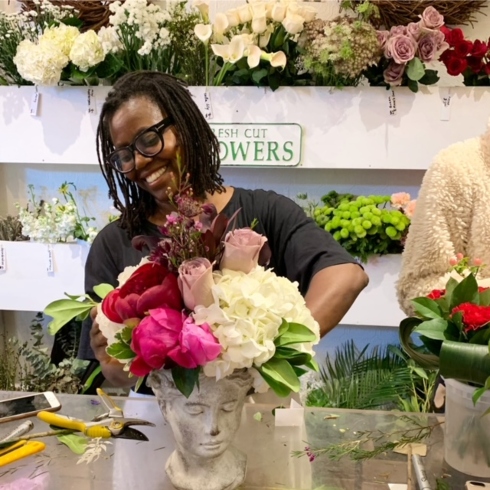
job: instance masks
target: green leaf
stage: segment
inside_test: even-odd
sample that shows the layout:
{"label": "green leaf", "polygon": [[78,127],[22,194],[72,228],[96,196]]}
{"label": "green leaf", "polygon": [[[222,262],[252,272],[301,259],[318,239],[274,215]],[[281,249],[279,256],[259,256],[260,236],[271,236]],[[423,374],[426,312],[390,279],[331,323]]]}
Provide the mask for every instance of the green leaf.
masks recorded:
{"label": "green leaf", "polygon": [[272,358],[259,368],[260,373],[267,376],[272,379],[277,383],[287,387],[292,391],[298,392],[300,388],[300,383],[298,377],[290,364],[286,360]]}
{"label": "green leaf", "polygon": [[83,21],[77,17],[71,17],[60,20],[62,21],[60,22],[68,26],[73,26],[78,28],[82,27],[83,23]]}
{"label": "green leaf", "polygon": [[114,288],[112,285],[104,283],[98,285],[93,287],[94,292],[102,299],[104,299]]}
{"label": "green leaf", "polygon": [[66,445],[74,453],[80,455],[84,454],[87,445],[89,441],[87,437],[76,434],[68,434],[64,435],[60,435],[56,437],[61,443]]}
{"label": "green leaf", "polygon": [[438,304],[433,300],[428,298],[422,297],[411,300],[415,310],[422,318],[427,319],[434,319],[441,318],[442,314]]}
{"label": "green leaf", "polygon": [[97,66],[95,71],[98,77],[102,79],[110,79],[122,68],[124,64],[123,60],[116,56],[112,54],[108,54],[102,62]]}
{"label": "green leaf", "polygon": [[480,295],[480,300],[479,304],[482,306],[490,306],[490,288],[478,294]]}
{"label": "green leaf", "polygon": [[319,372],[320,370],[319,366],[317,362],[314,358],[311,358],[309,361],[304,364],[304,366],[316,372]]}
{"label": "green leaf", "polygon": [[407,85],[412,92],[417,93],[419,89],[418,82],[410,79],[408,79],[407,84]]}
{"label": "green leaf", "polygon": [[285,397],[289,395],[291,391],[291,389],[285,385],[276,381],[275,379],[263,372],[259,370],[259,371],[261,375],[267,383],[277,396],[281,397]]}
{"label": "green leaf", "polygon": [[278,337],[282,336],[289,328],[289,323],[284,319],[282,319],[282,322],[279,328],[278,333]]}
{"label": "green leaf", "polygon": [[261,80],[263,80],[263,78],[267,76],[268,72],[268,70],[264,68],[261,69],[256,71],[255,70],[252,74],[252,78],[254,82],[258,85],[260,84]]}
{"label": "green leaf", "polygon": [[438,340],[446,340],[445,332],[449,323],[445,320],[438,318],[439,319],[434,319],[423,322],[413,330],[416,332],[428,338]]}
{"label": "green leaf", "polygon": [[420,378],[424,379],[428,379],[428,378],[427,374],[423,368],[419,367],[412,367],[412,371],[417,374]]}
{"label": "green leaf", "polygon": [[490,340],[490,329],[488,326],[484,328],[482,328],[479,330],[469,339],[469,343],[474,344],[478,344],[482,345],[487,344]]}
{"label": "green leaf", "polygon": [[65,325],[79,315],[89,314],[93,305],[89,303],[84,303],[68,299],[63,299],[61,300],[57,300],[49,304],[44,310],[44,314],[53,318],[53,319],[48,325],[48,330],[49,334],[54,335]]}
{"label": "green leaf", "polygon": [[126,326],[119,331],[115,334],[115,338],[120,341],[128,345],[131,343],[132,337],[133,328]]}
{"label": "green leaf", "polygon": [[457,285],[452,293],[451,297],[450,306],[450,310],[459,305],[465,303],[471,303],[478,304],[479,300],[478,284],[473,274],[470,274]]}
{"label": "green leaf", "polygon": [[303,375],[309,371],[307,370],[302,368],[296,365],[293,365],[292,367],[295,373],[298,377],[298,378],[302,376]]}
{"label": "green leaf", "polygon": [[289,323],[289,327],[287,331],[279,337],[276,338],[274,343],[277,347],[292,344],[307,342],[313,342],[318,340],[317,335],[311,330],[305,326],[297,323]]}
{"label": "green leaf", "polygon": [[135,392],[138,392],[145,379],[145,377],[138,377],[138,379],[135,385]]}
{"label": "green leaf", "polygon": [[424,76],[418,82],[424,85],[431,85],[437,83],[440,79],[436,70],[427,69],[425,72]]}
{"label": "green leaf", "polygon": [[[415,347],[411,341],[411,335],[418,326],[423,323],[421,319],[414,317],[404,319],[400,324],[399,333],[400,342],[405,352],[419,365],[427,369],[437,369],[439,362],[438,356],[421,352]],[[430,343],[434,341],[429,339]],[[422,342],[423,338],[421,338]]]}
{"label": "green leaf", "polygon": [[184,368],[180,366],[176,366],[171,369],[173,380],[180,392],[187,398],[190,396],[195,386],[198,382],[200,372],[200,368],[190,369]]}
{"label": "green leaf", "polygon": [[136,355],[126,343],[122,342],[116,342],[109,346],[106,350],[107,354],[119,360],[129,360],[135,358]]}
{"label": "green leaf", "polygon": [[292,364],[297,365],[301,365],[307,363],[311,358],[311,354],[307,353],[301,352],[295,349],[287,347],[278,347],[275,352],[273,357],[277,359],[283,359],[287,360]]}
{"label": "green leaf", "polygon": [[419,58],[415,57],[407,64],[406,73],[409,79],[416,82],[423,78],[425,74],[425,66]]}
{"label": "green leaf", "polygon": [[472,396],[472,400],[474,405],[476,405],[478,401],[484,393],[488,390],[490,390],[490,375],[486,380],[484,386],[475,390]]}

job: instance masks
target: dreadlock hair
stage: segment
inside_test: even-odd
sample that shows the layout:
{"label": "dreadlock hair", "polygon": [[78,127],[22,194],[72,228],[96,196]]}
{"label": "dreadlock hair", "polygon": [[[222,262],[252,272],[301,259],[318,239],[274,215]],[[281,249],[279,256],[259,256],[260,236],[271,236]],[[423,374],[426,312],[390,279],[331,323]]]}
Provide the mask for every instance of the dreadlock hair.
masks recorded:
{"label": "dreadlock hair", "polygon": [[196,197],[203,198],[206,193],[223,192],[223,180],[219,172],[220,163],[218,139],[193,100],[185,82],[170,75],[159,72],[145,71],[127,73],[117,81],[108,95],[102,108],[97,129],[97,153],[100,168],[109,188],[109,197],[113,200],[114,206],[121,214],[119,222],[121,227],[126,230],[130,238],[143,231],[146,220],[156,212],[156,203],[152,195],[114,169],[108,162],[108,158],[114,147],[110,135],[109,124],[116,111],[125,103],[131,99],[139,97],[145,97],[158,105],[163,114],[172,117],[183,149],[185,170],[190,176],[190,183]]}

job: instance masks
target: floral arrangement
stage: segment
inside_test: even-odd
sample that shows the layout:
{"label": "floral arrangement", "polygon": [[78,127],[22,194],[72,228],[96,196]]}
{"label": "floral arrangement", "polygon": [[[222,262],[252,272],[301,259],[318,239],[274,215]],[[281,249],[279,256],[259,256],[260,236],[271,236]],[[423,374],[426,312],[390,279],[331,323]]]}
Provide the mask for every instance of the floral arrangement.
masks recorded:
{"label": "floral arrangement", "polygon": [[300,78],[296,61],[299,54],[297,42],[306,22],[313,20],[316,16],[316,10],[310,7],[300,5],[294,0],[286,3],[274,0],[253,2],[229,10],[224,13],[217,13],[213,24],[198,24],[195,28],[195,34],[205,45],[209,43],[216,62],[210,64],[212,85],[248,85],[269,86],[274,89],[281,85],[294,85]]}
{"label": "floral arrangement", "polygon": [[[481,386],[474,391],[473,399],[475,404],[486,389],[490,389],[490,360],[488,354],[490,343],[490,279],[482,279],[481,271],[485,267],[479,259],[470,259],[459,254],[450,260],[448,272],[441,281],[442,289],[435,289],[426,296],[412,299],[415,316],[403,320],[400,326],[400,338],[405,351],[422,366],[433,369],[438,368],[442,376]],[[413,344],[410,337],[413,332],[418,334],[427,352],[423,352]]]}
{"label": "floral arrangement", "polygon": [[18,204],[19,214],[19,220],[22,226],[22,233],[32,241],[46,243],[73,242],[78,239],[92,243],[97,233],[96,227],[87,226],[90,221],[95,219],[91,217],[81,216],[73,193],[70,188],[76,189],[75,184],[66,182],[60,186],[59,192],[65,200],[64,204],[57,198],[53,198],[51,202],[37,201],[32,184],[29,187],[30,198],[26,208],[21,208]]}
{"label": "floral arrangement", "polygon": [[[249,228],[231,230],[234,220],[217,213],[213,205],[202,205],[195,200],[189,187],[184,185],[175,198],[175,211],[171,213],[161,231],[164,238],[137,237],[132,241],[135,248],[149,247],[152,251],[137,267],[127,267],[118,278],[119,286],[115,289],[108,285],[101,285],[93,289],[102,299],[96,319],[108,342],[107,353],[125,365],[125,369],[141,379],[152,371],[163,368],[170,369],[177,387],[187,397],[192,392],[201,372],[218,380],[238,369],[249,369],[254,377],[255,390],[262,392],[270,386],[280,397],[300,389],[299,377],[309,369],[318,370],[312,348],[319,340],[319,327],[306,306],[296,284],[264,268],[270,257],[267,239]],[[52,334],[75,316],[86,316],[96,303],[90,297],[81,302],[72,298],[51,303],[44,311],[54,319],[49,328]]]}
{"label": "floral arrangement", "polygon": [[464,85],[469,86],[490,85],[490,41],[486,42],[479,40],[471,41],[465,38],[462,30],[458,28],[452,29],[443,26],[441,30],[444,34],[448,47],[442,54],[440,59],[446,67],[448,74],[452,76],[458,76],[462,74],[464,79]]}
{"label": "floral arrangement", "polygon": [[376,32],[373,26],[367,22],[346,17],[340,17],[331,21],[315,20],[306,24],[299,40],[299,45],[304,50],[303,59],[304,68],[314,76],[315,85],[342,86],[357,86],[365,70],[378,63],[381,52]]}
{"label": "floral arrangement", "polygon": [[356,196],[349,194],[339,194],[333,191],[322,197],[323,205],[316,208],[312,214],[317,224],[333,235],[334,239],[341,243],[343,247],[353,255],[366,263],[369,256],[391,253],[401,253],[410,223],[410,219],[414,211],[416,201],[410,199],[409,193],[398,193],[391,196]]}
{"label": "floral arrangement", "polygon": [[440,54],[448,48],[442,28],[444,24],[444,18],[433,6],[429,6],[423,12],[418,22],[412,22],[405,26],[401,25],[392,27],[389,31],[383,30],[377,31],[379,44],[383,52],[383,56],[377,65],[366,70],[365,75],[371,85],[385,85],[390,87],[399,86],[408,86],[412,91],[417,92],[419,83],[426,85],[435,84],[439,79],[435,70],[425,68],[426,64],[437,60]]}

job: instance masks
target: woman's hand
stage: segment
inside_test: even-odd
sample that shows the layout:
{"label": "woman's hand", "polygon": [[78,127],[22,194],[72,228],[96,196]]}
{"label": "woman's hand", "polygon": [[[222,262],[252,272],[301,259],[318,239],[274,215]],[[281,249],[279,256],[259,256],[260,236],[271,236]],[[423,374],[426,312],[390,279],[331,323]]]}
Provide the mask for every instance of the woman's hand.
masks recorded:
{"label": "woman's hand", "polygon": [[129,378],[127,372],[123,371],[123,364],[117,360],[108,355],[106,351],[107,345],[107,339],[100,330],[99,325],[95,319],[97,314],[97,307],[93,307],[90,313],[91,318],[93,322],[90,332],[90,344],[96,358],[100,363],[103,375],[110,383],[117,387],[129,387],[134,385],[134,378]]}

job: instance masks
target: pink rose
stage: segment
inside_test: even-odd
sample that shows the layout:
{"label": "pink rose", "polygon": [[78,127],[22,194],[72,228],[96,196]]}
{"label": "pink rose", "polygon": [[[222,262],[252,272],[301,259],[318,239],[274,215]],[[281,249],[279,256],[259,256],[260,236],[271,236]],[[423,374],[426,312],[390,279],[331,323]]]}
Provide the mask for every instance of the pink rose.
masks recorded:
{"label": "pink rose", "polygon": [[418,40],[421,34],[421,27],[420,22],[416,23],[412,22],[407,25],[407,34],[411,35],[415,40]]}
{"label": "pink rose", "polygon": [[196,325],[192,317],[188,317],[185,321],[179,337],[179,345],[169,353],[169,357],[179,365],[185,368],[193,369],[199,366],[203,366],[209,362],[217,358],[221,351],[221,346],[212,333],[208,324]]}
{"label": "pink rose", "polygon": [[444,17],[432,6],[430,6],[425,9],[420,17],[421,18],[421,22],[423,26],[429,29],[438,29],[444,25]]}
{"label": "pink rose", "polygon": [[432,31],[432,35],[433,35],[437,46],[437,50],[440,52],[447,50],[449,48],[449,44],[445,41],[445,36],[443,32],[439,31]]}
{"label": "pink rose", "polygon": [[396,35],[391,37],[387,42],[385,48],[385,55],[388,59],[392,58],[396,64],[405,64],[414,58],[416,51],[417,47],[417,43],[411,36],[403,35]]}
{"label": "pink rose", "polygon": [[376,30],[377,38],[378,42],[381,49],[383,49],[390,35],[390,32],[386,30],[378,30],[377,32]]}
{"label": "pink rose", "polygon": [[435,37],[430,33],[426,33],[428,34],[423,34],[420,38],[418,42],[418,56],[422,62],[429,62],[434,59],[437,52],[437,41]]}
{"label": "pink rose", "polygon": [[261,259],[270,251],[266,243],[268,239],[249,228],[243,228],[227,233],[225,239],[223,256],[220,265],[220,269],[230,269],[234,271],[241,271],[247,274],[256,267]]}
{"label": "pink rose", "polygon": [[392,61],[384,71],[383,74],[385,83],[389,84],[391,86],[400,86],[402,83],[405,70],[405,64],[398,64]]}
{"label": "pink rose", "polygon": [[179,268],[178,285],[183,297],[185,306],[189,309],[194,310],[197,305],[201,305],[207,307],[213,303],[212,288],[214,284],[212,273],[212,265],[208,259],[202,258],[191,259],[184,261]]}
{"label": "pink rose", "polygon": [[408,218],[412,218],[414,214],[416,206],[416,200],[412,200],[405,206],[404,211],[404,212]]}
{"label": "pink rose", "polygon": [[149,316],[145,317],[133,331],[132,337],[131,348],[136,355],[130,366],[130,372],[138,376],[145,376],[153,370],[162,368],[167,360],[172,349],[178,346],[180,334],[186,317],[179,311],[168,308],[158,308],[149,311]]}
{"label": "pink rose", "polygon": [[406,35],[407,31],[407,28],[404,26],[398,25],[400,26],[395,26],[391,27],[390,31],[390,35],[393,36],[402,35]]}

